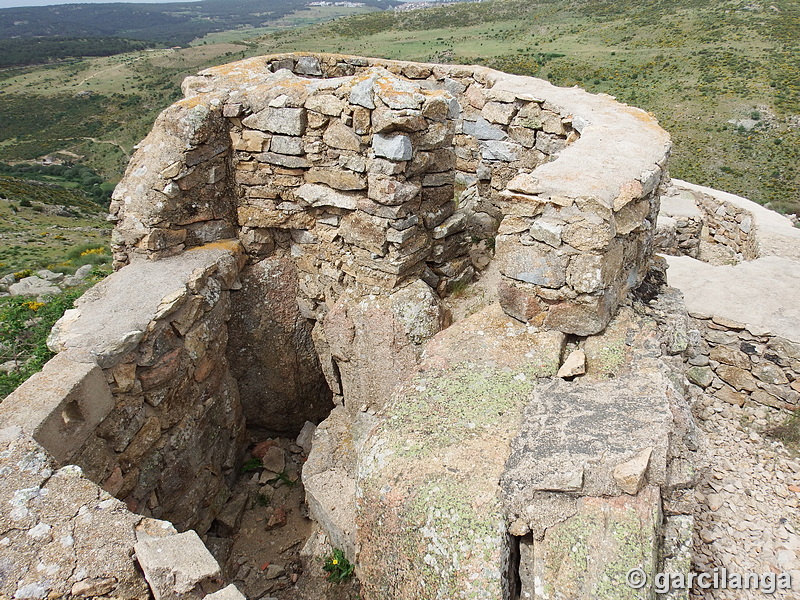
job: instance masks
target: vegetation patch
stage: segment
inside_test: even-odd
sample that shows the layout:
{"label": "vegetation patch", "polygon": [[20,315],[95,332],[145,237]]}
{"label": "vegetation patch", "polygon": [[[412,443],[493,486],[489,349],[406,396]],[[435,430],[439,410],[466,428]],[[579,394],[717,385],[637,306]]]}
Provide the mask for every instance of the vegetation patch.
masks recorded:
{"label": "vegetation patch", "polygon": [[330,581],[337,584],[346,582],[353,577],[355,567],[345,556],[342,550],[337,548],[333,550],[331,555],[326,558],[322,569],[329,574],[325,577]]}
{"label": "vegetation patch", "polygon": [[27,297],[14,296],[0,298],[0,364],[3,368],[0,372],[0,401],[4,399],[34,373],[40,371],[43,366],[54,354],[47,348],[46,341],[52,326],[85,290],[85,287],[46,298],[41,301]]}

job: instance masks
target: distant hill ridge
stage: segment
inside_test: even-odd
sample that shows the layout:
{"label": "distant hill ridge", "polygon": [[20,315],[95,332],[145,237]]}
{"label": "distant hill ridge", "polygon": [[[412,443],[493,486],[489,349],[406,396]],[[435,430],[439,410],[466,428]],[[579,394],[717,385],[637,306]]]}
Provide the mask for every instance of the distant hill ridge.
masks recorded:
{"label": "distant hill ridge", "polygon": [[[77,4],[0,9],[0,39],[61,36],[65,37],[108,36],[155,41],[171,45],[185,44],[198,37],[214,32],[250,26],[257,27],[267,21],[274,21],[306,6],[306,0],[202,0],[198,2],[177,2],[158,4],[107,3],[103,4]],[[386,8],[400,4],[394,0],[361,0],[365,5]]]}

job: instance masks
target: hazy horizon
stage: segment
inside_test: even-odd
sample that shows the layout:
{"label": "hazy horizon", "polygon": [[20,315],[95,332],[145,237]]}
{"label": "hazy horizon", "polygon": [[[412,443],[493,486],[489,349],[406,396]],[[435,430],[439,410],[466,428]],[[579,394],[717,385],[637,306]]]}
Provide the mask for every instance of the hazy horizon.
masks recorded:
{"label": "hazy horizon", "polygon": [[106,3],[137,3],[160,4],[177,1],[182,2],[192,2],[200,0],[0,0],[0,9],[8,8],[29,7],[34,7],[69,4]]}

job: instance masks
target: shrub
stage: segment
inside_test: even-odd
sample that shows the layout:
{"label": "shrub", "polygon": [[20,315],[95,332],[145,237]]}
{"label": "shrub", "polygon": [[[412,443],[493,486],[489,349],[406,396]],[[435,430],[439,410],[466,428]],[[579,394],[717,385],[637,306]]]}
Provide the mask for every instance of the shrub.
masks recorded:
{"label": "shrub", "polygon": [[0,362],[16,360],[20,367],[9,373],[0,373],[0,400],[4,399],[29,377],[40,370],[54,354],[47,348],[46,341],[52,327],[65,311],[73,307],[75,299],[81,295],[85,288],[55,295],[44,303],[18,296],[0,298]]}

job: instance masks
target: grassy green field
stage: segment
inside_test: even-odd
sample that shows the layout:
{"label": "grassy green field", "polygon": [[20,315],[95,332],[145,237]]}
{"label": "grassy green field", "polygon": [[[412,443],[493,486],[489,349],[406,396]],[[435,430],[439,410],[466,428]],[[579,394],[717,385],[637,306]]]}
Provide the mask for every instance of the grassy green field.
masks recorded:
{"label": "grassy green field", "polygon": [[[71,266],[66,255],[75,247],[88,245],[108,246],[111,226],[106,222],[101,207],[87,202],[85,198],[68,190],[0,176],[0,276],[26,269],[48,268],[56,270]],[[16,198],[10,201],[7,197]]]}

